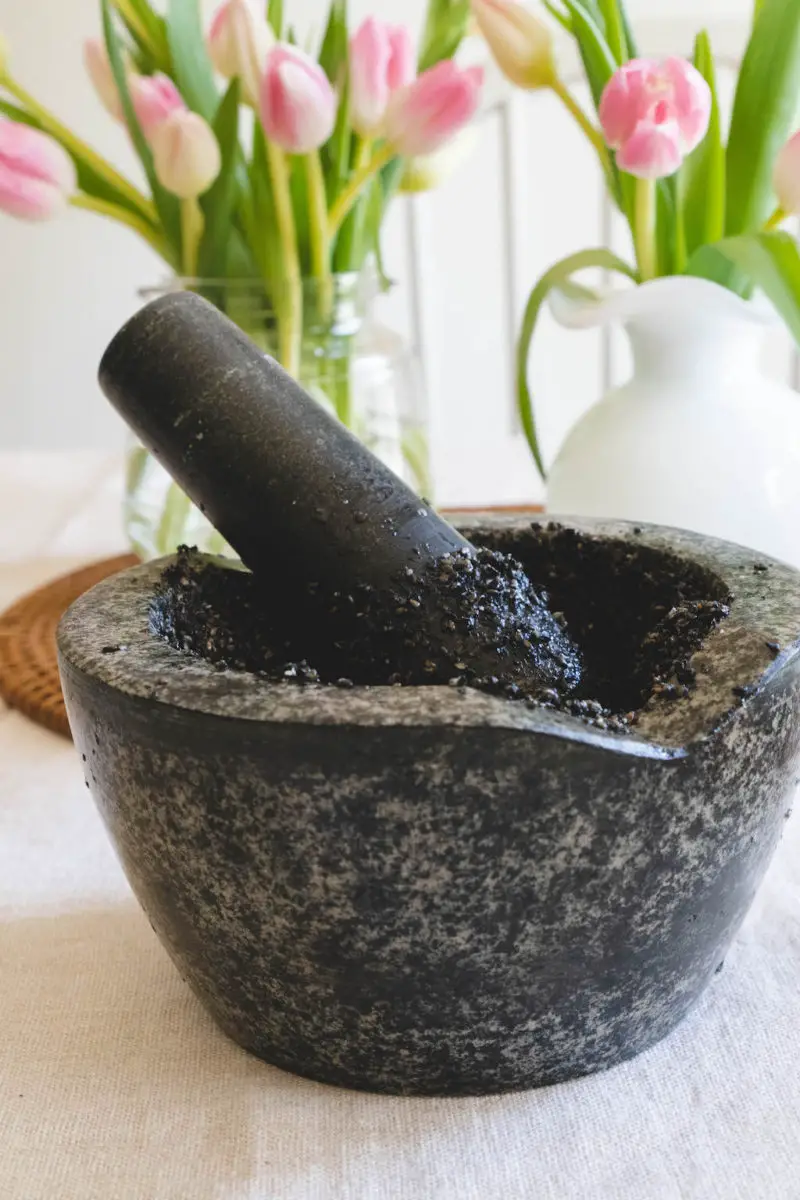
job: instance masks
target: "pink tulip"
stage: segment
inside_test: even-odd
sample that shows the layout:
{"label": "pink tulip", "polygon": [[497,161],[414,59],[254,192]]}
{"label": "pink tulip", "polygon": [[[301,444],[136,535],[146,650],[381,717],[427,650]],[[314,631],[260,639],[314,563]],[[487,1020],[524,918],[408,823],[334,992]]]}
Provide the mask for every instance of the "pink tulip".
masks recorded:
{"label": "pink tulip", "polygon": [[206,192],[218,177],[221,167],[221,155],[217,138],[208,123],[199,115],[186,109],[176,109],[167,119],[157,125],[152,135],[152,146],[155,170],[159,181],[165,189],[182,199],[189,200],[194,199]]}
{"label": "pink tulip", "polygon": [[163,74],[159,73],[151,76],[133,75],[129,80],[129,89],[132,103],[139,123],[146,138],[151,140],[155,130],[175,112],[185,110],[186,105],[173,81]]}
{"label": "pink tulip", "polygon": [[360,27],[350,43],[350,94],[351,118],[354,129],[364,137],[374,136],[380,129],[385,115],[390,93],[388,74],[391,52],[388,25],[370,16]]}
{"label": "pink tulip", "polygon": [[262,123],[268,138],[292,154],[307,154],[324,144],[332,134],[336,119],[337,105],[336,96],[327,77],[321,67],[305,53],[288,44],[278,44],[268,55],[261,87],[260,108]]}
{"label": "pink tulip", "polygon": [[73,161],[60,144],[46,134],[24,125],[9,121],[0,121],[0,210],[18,218],[34,221],[51,219],[65,209],[77,186],[76,170]]}
{"label": "pink tulip", "polygon": [[253,106],[257,106],[260,83],[267,55],[275,44],[274,34],[265,17],[265,4],[259,0],[226,0],[216,12],[209,31],[208,40],[209,55],[216,70],[226,79],[240,78],[244,98]]}
{"label": "pink tulip", "polygon": [[403,26],[389,26],[388,31],[390,54],[387,75],[389,88],[392,92],[412,82],[416,75],[416,66],[413,41],[409,30]]}
{"label": "pink tulip", "polygon": [[800,132],[793,135],[782,148],[777,158],[774,171],[774,186],[780,208],[785,215],[800,213]]}
{"label": "pink tulip", "polygon": [[350,43],[350,99],[352,125],[358,133],[366,137],[376,137],[381,131],[391,93],[410,82],[414,76],[414,58],[410,34],[402,27],[393,27],[372,17],[364,21]]}
{"label": "pink tulip", "polygon": [[414,82],[396,91],[390,99],[386,116],[385,129],[388,142],[401,156],[412,157],[431,154],[457,134],[473,117],[479,105],[483,81],[483,71],[480,67],[460,68],[452,60],[446,60],[427,70]]}
{"label": "pink tulip", "polygon": [[674,173],[687,155],[699,145],[708,130],[712,101],[709,85],[698,71],[684,59],[670,58],[662,62],[646,59],[632,60],[617,71],[607,85],[599,107],[600,122],[609,146],[617,152],[617,163],[622,170],[641,178],[657,179]]}
{"label": "pink tulip", "polygon": [[87,39],[84,43],[84,65],[100,100],[107,112],[118,121],[123,119],[122,103],[105,46],[99,39]]}

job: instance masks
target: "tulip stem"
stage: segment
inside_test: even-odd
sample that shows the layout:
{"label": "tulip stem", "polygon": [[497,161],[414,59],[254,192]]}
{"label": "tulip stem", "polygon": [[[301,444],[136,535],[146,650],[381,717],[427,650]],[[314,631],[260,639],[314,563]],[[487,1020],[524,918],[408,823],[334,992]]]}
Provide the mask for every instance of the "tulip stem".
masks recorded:
{"label": "tulip stem", "polygon": [[573,117],[596,151],[606,172],[610,170],[611,162],[607,146],[599,129],[594,125],[561,79],[556,77],[551,85],[552,89]]}
{"label": "tulip stem", "polygon": [[656,201],[656,189],[654,179],[636,179],[635,199],[634,239],[641,280],[645,282],[656,277],[657,271],[655,233]]}
{"label": "tulip stem", "polygon": [[75,135],[48,110],[42,106],[11,77],[0,70],[0,86],[10,93],[39,123],[43,130],[57,139],[79,164],[83,163],[113,188],[146,219],[155,223],[157,219],[155,208],[151,201],[94,150]]}
{"label": "tulip stem", "polygon": [[319,152],[315,150],[305,156],[305,161],[309,202],[309,229],[313,275],[319,282],[319,302],[320,314],[325,322],[330,318],[333,302],[333,295],[328,228],[327,197],[324,176]]}
{"label": "tulip stem", "polygon": [[180,208],[181,216],[182,267],[185,278],[196,279],[198,274],[199,249],[204,230],[205,221],[197,198],[182,199]]}
{"label": "tulip stem", "polygon": [[131,229],[141,236],[151,247],[173,267],[177,267],[174,253],[157,228],[151,225],[135,213],[107,201],[82,193],[78,193],[70,198],[70,204],[75,208],[104,216]]}
{"label": "tulip stem", "polygon": [[379,171],[396,157],[396,152],[393,147],[387,144],[380,149],[365,163],[357,169],[332,206],[328,219],[328,235],[331,241],[335,237],[357,200],[363,188]]}
{"label": "tulip stem", "polygon": [[779,205],[764,225],[764,231],[774,231],[782,224],[789,214]]}
{"label": "tulip stem", "polygon": [[279,359],[285,370],[297,378],[300,366],[300,348],[302,329],[302,289],[296,226],[292,201],[290,175],[285,152],[267,138],[266,148],[270,172],[277,224],[281,246],[283,271],[282,292],[275,297],[279,328]]}

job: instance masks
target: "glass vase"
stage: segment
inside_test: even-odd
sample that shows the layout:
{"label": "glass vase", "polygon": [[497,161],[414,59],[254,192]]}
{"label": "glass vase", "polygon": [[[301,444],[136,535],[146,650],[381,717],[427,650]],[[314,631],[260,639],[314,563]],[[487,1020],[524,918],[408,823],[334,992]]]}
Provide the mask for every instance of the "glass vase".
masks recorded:
{"label": "glass vase", "polygon": [[[431,500],[426,405],[418,359],[404,339],[377,319],[374,302],[378,292],[368,276],[352,273],[335,275],[325,286],[314,278],[303,282],[303,314],[298,379],[310,394],[355,433],[381,459],[423,497]],[[161,465],[136,441],[128,450],[124,517],[127,535],[134,551],[145,561],[173,553],[180,544],[195,546],[208,554],[232,553],[222,537],[176,485]],[[279,324],[274,307],[259,281],[223,280],[174,280],[164,287],[142,291],[141,298],[146,301],[171,291],[192,290],[204,296],[229,316],[265,353],[280,360]]]}

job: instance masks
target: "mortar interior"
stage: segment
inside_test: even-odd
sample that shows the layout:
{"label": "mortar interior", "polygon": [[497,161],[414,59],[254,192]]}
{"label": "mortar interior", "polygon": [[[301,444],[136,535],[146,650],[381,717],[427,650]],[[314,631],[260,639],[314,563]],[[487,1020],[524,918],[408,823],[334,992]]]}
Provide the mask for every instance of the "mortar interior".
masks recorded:
{"label": "mortar interior", "polygon": [[[500,670],[493,680],[474,681],[466,675],[453,679],[454,687],[467,684],[533,704],[569,712],[603,728],[621,730],[635,723],[637,714],[653,697],[675,704],[690,696],[695,680],[691,659],[712,629],[729,614],[730,590],[717,574],[685,557],[630,540],[589,534],[554,523],[517,528],[469,530],[477,546],[517,558],[534,583],[546,590],[552,611],[562,615],[567,628],[583,652],[586,672],[578,692],[531,697],[511,691]],[[281,585],[279,566],[274,579],[261,583],[242,567],[184,552],[162,575],[150,608],[150,632],[175,648],[221,666],[254,673],[291,687],[314,682],[342,687],[396,683],[379,656],[373,663],[349,654],[347,644],[332,648],[307,621],[299,620],[295,595]]]}

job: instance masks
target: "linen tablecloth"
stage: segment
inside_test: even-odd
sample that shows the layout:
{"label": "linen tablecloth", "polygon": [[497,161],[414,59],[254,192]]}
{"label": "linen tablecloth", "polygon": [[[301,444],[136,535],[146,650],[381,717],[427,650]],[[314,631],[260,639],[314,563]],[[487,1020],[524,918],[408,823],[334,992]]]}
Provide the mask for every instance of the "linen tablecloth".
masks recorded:
{"label": "linen tablecloth", "polygon": [[[603,1075],[543,1090],[497,1098],[456,1100],[395,1099],[336,1090],[287,1075],[246,1055],[219,1033],[178,976],[132,898],[87,792],[73,746],[0,707],[0,1200],[713,1200],[800,1200],[800,820],[790,821],[767,881],[719,976],[697,1009],[671,1037],[638,1059]],[[124,548],[117,518],[120,464],[105,456],[0,456],[0,604],[78,562]]]}

